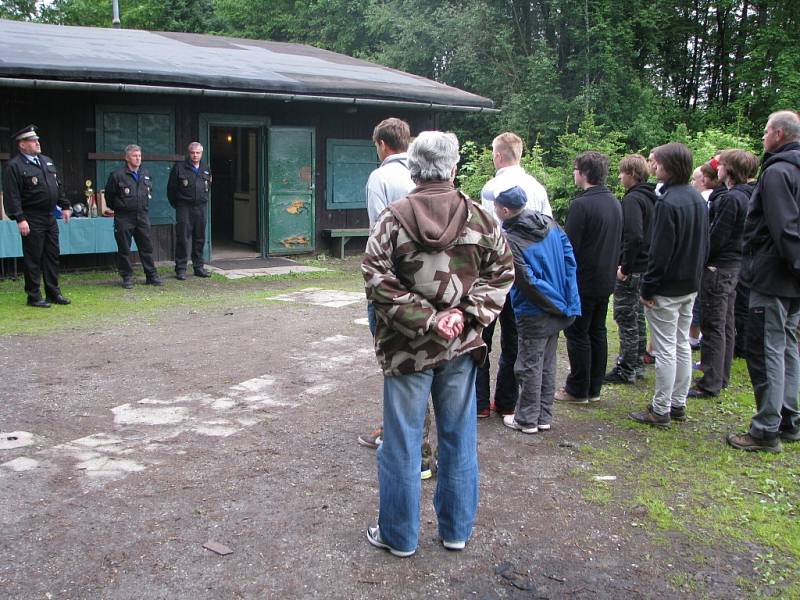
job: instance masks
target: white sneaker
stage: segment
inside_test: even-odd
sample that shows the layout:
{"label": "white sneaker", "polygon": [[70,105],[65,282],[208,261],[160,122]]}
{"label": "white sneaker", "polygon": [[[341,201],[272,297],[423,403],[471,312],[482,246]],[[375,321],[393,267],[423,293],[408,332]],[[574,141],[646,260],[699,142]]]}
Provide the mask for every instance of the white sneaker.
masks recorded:
{"label": "white sneaker", "polygon": [[539,424],[538,427],[539,431],[550,431],[551,429],[551,424]]}
{"label": "white sneaker", "polygon": [[406,551],[401,551],[394,548],[385,543],[381,537],[378,525],[374,526],[367,527],[367,538],[369,543],[373,546],[387,550],[393,555],[399,557],[407,557],[413,555],[416,550]]}
{"label": "white sneaker", "polygon": [[539,429],[537,426],[524,426],[520,424],[515,421],[515,414],[503,416],[503,424],[508,427],[522,432],[526,434],[533,434],[538,433]]}
{"label": "white sneaker", "polygon": [[465,549],[465,541],[448,541],[442,540],[442,543],[445,548],[452,551],[459,551]]}

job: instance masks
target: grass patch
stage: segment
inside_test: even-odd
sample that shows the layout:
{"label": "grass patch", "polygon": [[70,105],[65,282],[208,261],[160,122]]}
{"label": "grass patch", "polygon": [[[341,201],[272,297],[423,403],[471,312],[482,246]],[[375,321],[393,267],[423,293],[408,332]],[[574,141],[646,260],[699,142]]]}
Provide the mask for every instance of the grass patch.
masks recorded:
{"label": "grass patch", "polygon": [[26,306],[22,279],[0,281],[0,335],[17,334],[41,334],[61,330],[104,326],[121,319],[157,319],[173,310],[189,308],[197,311],[210,310],[222,307],[239,307],[263,303],[271,296],[298,290],[307,287],[353,291],[363,291],[363,279],[357,277],[352,265],[346,261],[335,261],[339,264],[319,264],[329,271],[242,278],[233,280],[216,275],[209,279],[190,278],[183,282],[177,282],[172,276],[172,269],[165,267],[159,270],[165,284],[162,288],[143,285],[143,277],[137,274],[137,285],[131,290],[124,290],[119,284],[120,280],[116,272],[104,271],[65,273],[60,276],[60,285],[65,295],[72,301],[72,305],[38,309]]}
{"label": "grass patch", "polygon": [[[564,417],[571,420],[603,422],[614,432],[593,446],[581,445],[581,455],[596,471],[619,476],[625,485],[609,487],[616,492],[612,502],[628,508],[643,507],[647,519],[660,530],[681,532],[703,547],[728,545],[738,553],[750,554],[755,577],[741,581],[740,589],[750,597],[800,598],[800,444],[785,443],[783,454],[747,453],[727,447],[724,434],[734,430],[745,430],[754,411],[754,401],[745,362],[737,359],[732,369],[731,384],[718,398],[689,401],[687,409],[689,422],[673,425],[667,430],[659,430],[628,420],[627,413],[647,406],[653,389],[653,369],[649,366],[647,378],[634,385],[604,386],[603,401],[597,405],[564,407]],[[583,495],[588,499],[605,506],[610,500],[589,485]],[[609,349],[617,348],[616,331],[609,316]],[[682,578],[674,584],[684,587],[691,584]],[[626,495],[632,489],[637,491],[637,495]]]}

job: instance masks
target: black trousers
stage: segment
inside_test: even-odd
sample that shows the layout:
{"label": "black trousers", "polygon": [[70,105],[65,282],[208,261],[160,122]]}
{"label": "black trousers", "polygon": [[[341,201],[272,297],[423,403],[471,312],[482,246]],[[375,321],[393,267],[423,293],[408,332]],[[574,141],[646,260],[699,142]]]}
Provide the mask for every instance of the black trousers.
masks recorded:
{"label": "black trousers", "polygon": [[[517,326],[510,298],[508,296],[499,317],[482,332],[483,340],[490,354],[492,347],[492,340],[497,322],[500,322],[501,332],[500,336],[501,350],[499,359],[494,400],[496,411],[513,412],[517,402],[519,391],[517,380],[514,371],[518,349]],[[476,393],[478,410],[489,408],[490,404],[490,361],[487,354],[487,360],[476,370]]]}
{"label": "black trousers", "polygon": [[203,255],[205,243],[206,223],[206,203],[197,205],[179,204],[176,208],[176,216],[175,265],[176,272],[185,272],[190,252],[194,271],[204,267]]}
{"label": "black trousers", "polygon": [[566,342],[570,366],[570,372],[566,379],[565,390],[570,394],[579,398],[594,398],[599,397],[605,374],[608,353],[606,320],[608,305],[608,297],[581,297],[582,316],[577,317],[571,326],[565,329]]}
{"label": "black trousers", "polygon": [[124,278],[132,277],[133,271],[130,256],[131,239],[135,240],[143,269],[148,279],[155,277],[157,273],[153,258],[153,248],[150,236],[150,225],[148,213],[143,211],[115,213],[114,228],[114,234],[118,249],[117,260],[119,273]]}
{"label": "black trousers", "polygon": [[30,228],[30,233],[22,238],[23,262],[25,286],[25,291],[28,297],[33,300],[41,300],[40,282],[43,274],[46,294],[47,298],[53,298],[61,293],[58,284],[59,262],[59,232],[56,218],[51,214],[25,214]]}

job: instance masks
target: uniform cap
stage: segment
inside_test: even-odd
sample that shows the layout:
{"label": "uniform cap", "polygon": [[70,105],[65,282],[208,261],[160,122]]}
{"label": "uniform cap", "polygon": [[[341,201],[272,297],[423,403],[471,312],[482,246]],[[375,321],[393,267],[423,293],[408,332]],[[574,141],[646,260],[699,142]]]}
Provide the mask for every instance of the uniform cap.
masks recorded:
{"label": "uniform cap", "polygon": [[17,142],[25,140],[38,140],[39,138],[37,131],[38,127],[32,124],[25,127],[14,134],[13,133],[12,139]]}
{"label": "uniform cap", "polygon": [[523,189],[519,186],[515,186],[502,192],[496,196],[495,201],[494,202],[511,209],[518,209],[524,207],[527,202],[527,197]]}

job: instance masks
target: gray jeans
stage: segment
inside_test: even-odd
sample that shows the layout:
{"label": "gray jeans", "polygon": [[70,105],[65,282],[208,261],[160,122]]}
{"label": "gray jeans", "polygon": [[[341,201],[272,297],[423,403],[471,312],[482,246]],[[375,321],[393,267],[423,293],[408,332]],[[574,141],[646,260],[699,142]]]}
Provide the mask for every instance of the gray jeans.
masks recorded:
{"label": "gray jeans", "polygon": [[747,359],[748,369],[753,387],[757,412],[751,421],[750,436],[760,439],[774,439],[780,430],[794,430],[800,426],[800,413],[798,409],[798,393],[800,389],[800,358],[798,354],[798,341],[797,330],[800,319],[800,298],[782,298],[769,296],[750,290],[749,317],[746,323]]}
{"label": "gray jeans", "polygon": [[515,421],[521,425],[527,426],[550,425],[553,418],[552,410],[556,383],[558,333],[572,322],[573,318],[560,318],[547,315],[533,316],[523,316],[517,317],[518,348],[514,371],[519,386],[519,393],[515,409]]}
{"label": "gray jeans", "polygon": [[668,414],[671,407],[685,407],[692,372],[691,353],[688,337],[692,316],[692,308],[696,293],[674,297],[654,295],[655,307],[645,307],[645,312],[650,328],[654,355],[656,359],[655,366],[656,378],[652,406],[653,412],[658,415]]}

